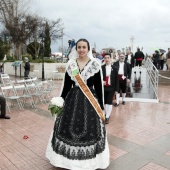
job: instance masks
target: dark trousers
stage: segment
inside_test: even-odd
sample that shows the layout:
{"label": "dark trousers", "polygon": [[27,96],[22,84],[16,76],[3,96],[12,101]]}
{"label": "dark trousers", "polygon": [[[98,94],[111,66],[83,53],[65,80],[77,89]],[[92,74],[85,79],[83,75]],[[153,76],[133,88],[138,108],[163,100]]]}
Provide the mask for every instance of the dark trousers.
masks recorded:
{"label": "dark trousers", "polygon": [[140,61],[136,60],[136,66],[139,66],[137,65],[141,66],[142,65],[142,61]]}
{"label": "dark trousers", "polygon": [[118,92],[119,94],[121,90],[123,92],[121,93],[126,93],[126,79],[122,80],[119,80],[119,88]]}
{"label": "dark trousers", "polygon": [[29,70],[25,70],[24,74],[24,78],[27,79],[29,75]]}
{"label": "dark trousers", "polygon": [[114,88],[111,86],[104,86],[104,103],[107,104],[112,105],[112,102],[114,94]]}
{"label": "dark trousers", "polygon": [[154,66],[158,69],[158,60],[154,60],[153,62]]}
{"label": "dark trousers", "polygon": [[164,60],[160,60],[159,59],[160,63],[159,69],[162,70],[163,70]]}
{"label": "dark trousers", "polygon": [[7,115],[6,114],[6,99],[2,96],[0,96],[0,100],[1,114],[0,115],[3,116]]}

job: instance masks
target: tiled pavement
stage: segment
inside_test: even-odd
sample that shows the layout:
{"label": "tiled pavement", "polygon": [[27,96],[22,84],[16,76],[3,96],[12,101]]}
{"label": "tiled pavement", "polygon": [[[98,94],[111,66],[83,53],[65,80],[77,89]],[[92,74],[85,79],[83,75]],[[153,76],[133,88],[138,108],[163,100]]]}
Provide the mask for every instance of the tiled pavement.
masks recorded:
{"label": "tiled pavement", "polygon": [[[113,107],[110,123],[106,126],[108,134],[108,138],[110,149],[110,154],[111,162],[107,170],[170,170],[170,91],[170,87],[160,86],[159,89],[159,95],[160,103],[150,103],[126,102],[126,105],[119,105],[119,107]],[[28,106],[24,111],[21,111],[17,108],[13,108],[11,114],[7,113],[11,116],[11,120],[4,120],[0,119],[0,170],[61,170],[60,168],[56,168],[50,165],[49,161],[45,157],[45,152],[48,140],[53,127],[53,119],[47,109],[48,105],[37,104],[37,109],[32,109]],[[57,86],[56,90],[52,95],[58,95],[61,84],[61,81],[55,81]],[[24,140],[24,135],[28,136],[28,138]]]}

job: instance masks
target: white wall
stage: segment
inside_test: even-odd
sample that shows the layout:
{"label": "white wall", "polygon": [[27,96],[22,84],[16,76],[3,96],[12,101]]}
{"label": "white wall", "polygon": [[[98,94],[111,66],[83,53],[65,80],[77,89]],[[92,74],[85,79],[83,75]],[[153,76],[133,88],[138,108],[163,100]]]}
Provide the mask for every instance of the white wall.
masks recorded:
{"label": "white wall", "polygon": [[[44,72],[45,72],[44,74],[45,78],[53,78],[54,76],[54,79],[62,79],[64,74],[65,73],[61,73],[60,70],[61,67],[65,68],[66,64],[67,63],[44,63]],[[30,76],[34,76],[36,75],[39,77],[37,78],[42,78],[42,63],[31,63],[30,61],[31,68],[32,68],[34,69],[30,71]],[[5,62],[4,65],[4,73],[6,73],[10,75],[15,75],[15,67],[12,66],[12,63],[14,62]],[[22,63],[21,66],[21,75],[23,78],[24,74],[24,67],[25,63]],[[17,73],[16,71],[17,76],[20,76],[20,67],[17,67]],[[39,70],[39,75],[34,71],[33,73],[33,70]],[[59,73],[53,73],[53,71],[57,71],[58,69]]]}

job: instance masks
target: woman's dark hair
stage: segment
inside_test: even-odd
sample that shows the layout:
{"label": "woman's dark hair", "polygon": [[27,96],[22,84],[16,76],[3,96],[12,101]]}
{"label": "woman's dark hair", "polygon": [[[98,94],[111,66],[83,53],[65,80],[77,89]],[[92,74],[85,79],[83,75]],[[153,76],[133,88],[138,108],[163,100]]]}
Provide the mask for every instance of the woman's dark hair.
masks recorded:
{"label": "woman's dark hair", "polygon": [[88,52],[90,50],[90,46],[89,42],[85,39],[82,38],[80,39],[76,42],[76,49],[77,51],[77,46],[78,42],[82,41],[87,43],[88,48]]}
{"label": "woman's dark hair", "polygon": [[107,55],[109,55],[111,59],[111,53],[104,53],[104,57]]}

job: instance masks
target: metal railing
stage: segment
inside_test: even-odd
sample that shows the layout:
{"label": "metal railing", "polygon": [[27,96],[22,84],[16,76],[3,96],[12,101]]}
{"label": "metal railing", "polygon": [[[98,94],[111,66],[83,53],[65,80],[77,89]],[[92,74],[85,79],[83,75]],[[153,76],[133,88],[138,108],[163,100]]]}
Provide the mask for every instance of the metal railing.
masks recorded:
{"label": "metal railing", "polygon": [[158,99],[158,88],[159,76],[159,72],[152,62],[150,58],[148,56],[145,61],[145,64],[144,64],[147,71],[147,75],[152,86],[153,90],[155,94],[156,99]]}
{"label": "metal railing", "polygon": [[163,76],[160,74],[159,73],[159,77],[163,77],[162,78],[170,80],[170,77]]}

